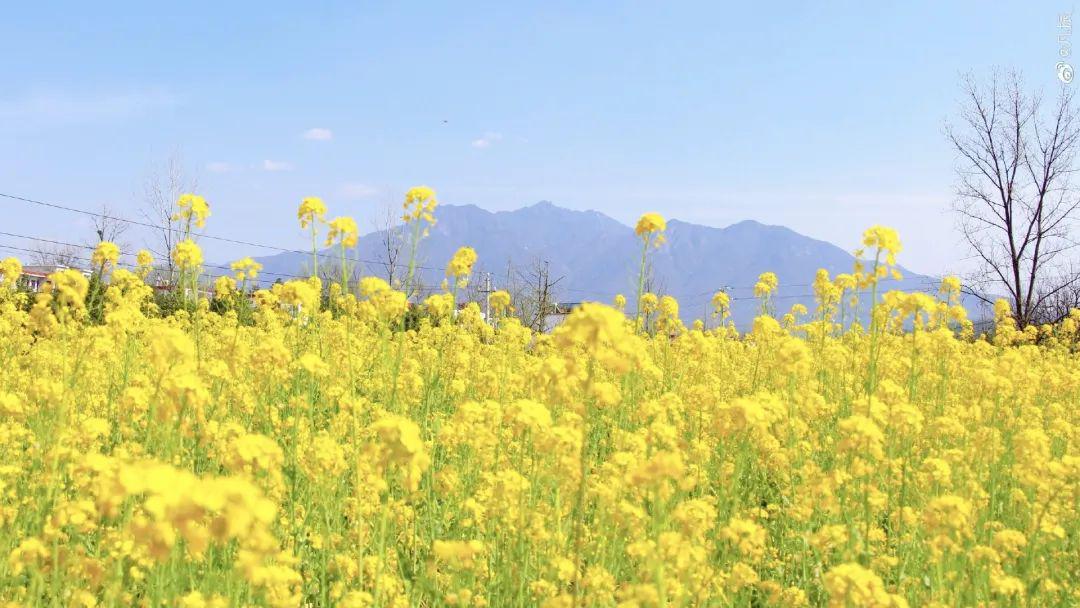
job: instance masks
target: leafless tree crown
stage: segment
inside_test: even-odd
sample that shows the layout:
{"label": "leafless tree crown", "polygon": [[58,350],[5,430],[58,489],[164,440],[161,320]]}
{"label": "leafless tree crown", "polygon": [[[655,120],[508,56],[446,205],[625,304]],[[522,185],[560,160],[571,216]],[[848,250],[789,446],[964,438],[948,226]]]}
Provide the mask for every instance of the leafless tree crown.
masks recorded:
{"label": "leafless tree crown", "polygon": [[1046,305],[1077,282],[1078,275],[1066,272],[1066,253],[1075,245],[1070,233],[1080,199],[1072,179],[1076,168],[1076,152],[1080,131],[1072,90],[1064,86],[1053,103],[1044,105],[1041,95],[1028,93],[1019,75],[996,73],[984,84],[969,75],[962,81],[963,94],[958,121],[946,127],[946,135],[958,154],[956,211],[963,236],[980,265],[977,274],[972,277],[973,294],[989,302],[993,293],[1006,293],[1019,326],[1042,321],[1048,313]]}
{"label": "leafless tree crown", "polygon": [[373,225],[380,238],[380,246],[378,250],[378,268],[371,269],[376,272],[380,272],[394,288],[401,289],[404,278],[404,274],[402,255],[405,241],[404,228],[396,208],[388,204],[384,207],[373,221]]}
{"label": "leafless tree crown", "polygon": [[35,246],[32,258],[36,265],[48,267],[58,267],[81,268],[87,265],[79,249],[70,245],[54,244],[42,242]]}
{"label": "leafless tree crown", "polygon": [[171,218],[175,210],[175,203],[182,194],[197,191],[198,179],[187,170],[179,152],[174,152],[163,164],[151,170],[144,181],[142,195],[143,203],[141,211],[142,218],[148,223],[162,228],[152,228],[148,237],[147,246],[171,278],[174,272],[171,253],[179,235],[172,227]]}
{"label": "leafless tree crown", "polygon": [[102,241],[114,242],[122,250],[128,250],[126,239],[130,225],[120,213],[107,204],[103,204],[98,214],[93,217],[93,228],[94,232],[92,245]]}
{"label": "leafless tree crown", "polygon": [[548,331],[550,318],[556,312],[557,300],[557,286],[563,277],[552,278],[550,274],[549,263],[538,256],[533,258],[526,269],[518,269],[508,260],[505,280],[506,288],[510,295],[514,313],[524,325],[540,332]]}

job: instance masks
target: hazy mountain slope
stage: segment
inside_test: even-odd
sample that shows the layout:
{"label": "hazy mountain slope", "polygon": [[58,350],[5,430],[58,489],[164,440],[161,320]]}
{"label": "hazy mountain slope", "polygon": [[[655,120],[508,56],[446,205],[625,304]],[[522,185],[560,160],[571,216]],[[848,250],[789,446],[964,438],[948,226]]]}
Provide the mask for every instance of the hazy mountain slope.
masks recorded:
{"label": "hazy mountain slope", "polygon": [[[634,300],[641,245],[631,228],[599,212],[569,210],[544,202],[517,210],[490,212],[471,205],[438,207],[438,222],[422,245],[420,255],[421,277],[426,285],[438,285],[446,262],[461,245],[473,246],[480,256],[476,272],[492,272],[495,289],[504,286],[508,263],[523,272],[538,260],[547,261],[551,278],[563,277],[555,291],[559,301],[610,300],[619,292]],[[799,234],[787,228],[745,220],[722,229],[673,220],[668,222],[667,244],[651,253],[655,290],[676,296],[682,305],[682,315],[687,322],[706,313],[709,297],[719,288],[726,288],[733,297],[735,322],[744,327],[758,311],[752,296],[752,286],[761,272],[772,271],[778,275],[781,285],[774,302],[781,313],[799,301],[813,308],[811,283],[818,268],[825,268],[833,274],[852,271],[853,256],[838,246]],[[301,273],[310,266],[310,256],[288,253],[259,258],[269,272]],[[349,257],[374,262],[384,259],[380,233],[362,236],[358,250]],[[930,278],[906,272],[903,282],[890,282],[889,289],[935,289],[937,284]],[[364,264],[366,274],[385,272],[377,263]]]}

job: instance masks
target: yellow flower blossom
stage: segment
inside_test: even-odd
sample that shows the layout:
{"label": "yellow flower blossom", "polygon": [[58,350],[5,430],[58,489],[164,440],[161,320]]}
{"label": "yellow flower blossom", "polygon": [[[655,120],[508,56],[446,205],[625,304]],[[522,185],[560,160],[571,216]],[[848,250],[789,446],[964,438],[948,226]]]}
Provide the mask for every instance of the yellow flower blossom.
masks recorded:
{"label": "yellow flower blossom", "polygon": [[642,215],[637,222],[635,229],[635,233],[645,241],[646,245],[651,243],[658,247],[663,244],[664,240],[663,232],[666,230],[666,221],[660,214],[651,212]]}
{"label": "yellow flower blossom", "polygon": [[101,268],[109,268],[113,266],[118,262],[120,254],[120,249],[116,244],[108,241],[103,241],[98,243],[93,252],[91,257],[91,261],[94,266]]}
{"label": "yellow flower blossom", "polygon": [[198,245],[190,239],[186,239],[176,244],[172,253],[172,259],[178,268],[185,270],[191,270],[199,268],[203,263],[203,257],[202,252]]}
{"label": "yellow flower blossom", "polygon": [[325,243],[328,247],[333,244],[335,240],[339,240],[341,245],[346,248],[353,248],[358,244],[359,232],[355,219],[345,216],[333,218],[328,224],[329,229]]}
{"label": "yellow flower blossom", "polygon": [[174,221],[193,222],[196,227],[204,229],[206,220],[210,214],[209,205],[203,196],[187,193],[181,195],[178,199],[176,204],[178,211],[170,218]]}
{"label": "yellow flower blossom", "polygon": [[[791,278],[813,288],[779,317],[765,299],[752,323],[685,330],[683,314],[727,316],[735,298],[712,290],[674,297],[645,287],[666,284],[661,268],[648,269],[651,240],[628,235],[646,254],[629,261],[639,273],[636,309],[628,318],[625,298],[558,307],[512,290],[433,293],[431,267],[405,263],[325,289],[319,277],[279,282],[246,296],[262,267],[245,257],[200,284],[201,251],[184,236],[172,252],[187,299],[164,291],[168,280],[145,283],[153,257],[140,255],[136,272],[116,267],[99,283],[96,270],[61,269],[44,279],[12,257],[0,262],[0,457],[0,522],[8,548],[0,594],[11,603],[51,605],[273,606],[698,606],[725,605],[875,607],[981,605],[1077,605],[1074,531],[1080,529],[1080,410],[1077,406],[1080,310],[1020,330],[1006,301],[991,311],[964,311],[957,281],[946,278],[938,294],[872,290],[900,246],[894,232],[875,227],[864,244],[871,257],[851,272]],[[416,189],[408,200],[410,247],[421,239],[435,202],[430,189]],[[452,265],[451,277],[467,277],[476,258],[463,252]],[[765,273],[758,296],[775,299],[778,280]],[[321,228],[316,208],[309,208],[308,227]]]}
{"label": "yellow flower blossom", "polygon": [[778,279],[776,274],[772,272],[766,272],[761,274],[754,286],[754,295],[759,298],[766,297],[774,293],[778,286]]}
{"label": "yellow flower blossom", "polygon": [[406,222],[415,222],[421,220],[431,225],[435,225],[434,211],[438,203],[434,190],[426,186],[417,186],[408,190],[405,197],[403,205],[405,212],[403,219]]}
{"label": "yellow flower blossom", "polygon": [[470,247],[460,247],[452,257],[446,269],[446,276],[458,279],[465,278],[470,274],[477,259],[477,253]]}
{"label": "yellow flower blossom", "polygon": [[17,258],[10,257],[0,261],[0,284],[4,284],[12,286],[16,284],[22,274],[23,266]]}
{"label": "yellow flower blossom", "polygon": [[297,217],[300,223],[301,228],[307,228],[314,223],[323,221],[328,208],[320,197],[307,197],[302,200],[297,212]]}
{"label": "yellow flower blossom", "polygon": [[230,268],[234,271],[236,280],[242,282],[248,280],[253,280],[257,278],[259,273],[262,269],[263,265],[249,257],[244,257],[230,264]]}

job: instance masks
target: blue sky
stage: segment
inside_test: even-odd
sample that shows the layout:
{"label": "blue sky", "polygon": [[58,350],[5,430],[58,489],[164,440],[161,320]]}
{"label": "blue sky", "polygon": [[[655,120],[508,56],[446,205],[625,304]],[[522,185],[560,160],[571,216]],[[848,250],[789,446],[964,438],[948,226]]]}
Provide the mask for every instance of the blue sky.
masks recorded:
{"label": "blue sky", "polygon": [[[546,199],[565,207],[600,210],[630,224],[643,210],[719,227],[747,218],[777,224],[853,249],[863,228],[876,222],[898,227],[906,248],[901,263],[934,274],[962,267],[964,258],[948,209],[953,196],[953,155],[941,132],[956,106],[960,73],[985,74],[994,66],[1022,69],[1030,86],[1054,92],[1058,17],[1073,5],[1056,2],[802,3],[726,6],[716,2],[629,3],[549,1],[540,3],[176,3],[28,3],[7,7],[0,31],[0,192],[92,209],[106,202],[135,218],[144,176],[178,149],[213,208],[208,233],[303,248],[304,236],[295,223],[295,207],[303,195],[322,195],[334,214],[352,214],[364,226],[411,185],[424,183],[437,189],[443,202],[508,210]],[[86,239],[87,223],[76,216],[1,199],[4,231],[67,240]],[[207,242],[213,260],[263,252]]]}

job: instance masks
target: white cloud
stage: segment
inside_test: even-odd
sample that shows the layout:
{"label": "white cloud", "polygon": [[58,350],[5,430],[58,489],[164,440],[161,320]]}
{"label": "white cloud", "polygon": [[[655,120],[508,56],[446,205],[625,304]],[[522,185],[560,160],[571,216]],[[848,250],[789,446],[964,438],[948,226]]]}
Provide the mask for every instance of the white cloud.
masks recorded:
{"label": "white cloud", "polygon": [[276,172],[291,171],[294,167],[291,163],[283,161],[264,160],[262,164],[263,170],[270,172]]}
{"label": "white cloud", "polygon": [[228,173],[233,171],[233,166],[226,162],[216,161],[218,162],[211,162],[207,164],[207,170],[212,173]]}
{"label": "white cloud", "polygon": [[477,139],[472,142],[472,146],[475,148],[488,148],[498,141],[502,140],[502,136],[500,133],[492,132],[487,132],[482,137]]}
{"label": "white cloud", "polygon": [[316,141],[328,141],[333,139],[333,133],[330,129],[324,128],[311,128],[304,132],[303,137],[304,139]]}
{"label": "white cloud", "polygon": [[350,182],[342,185],[338,190],[339,196],[344,199],[352,200],[369,198],[379,193],[379,190],[373,186],[364,183],[356,182]]}
{"label": "white cloud", "polygon": [[0,100],[0,121],[23,125],[28,124],[52,126],[57,125],[77,124],[126,119],[146,114],[151,111],[176,105],[177,99],[165,90],[157,88],[145,88],[120,91],[98,92],[34,91],[19,97]]}

